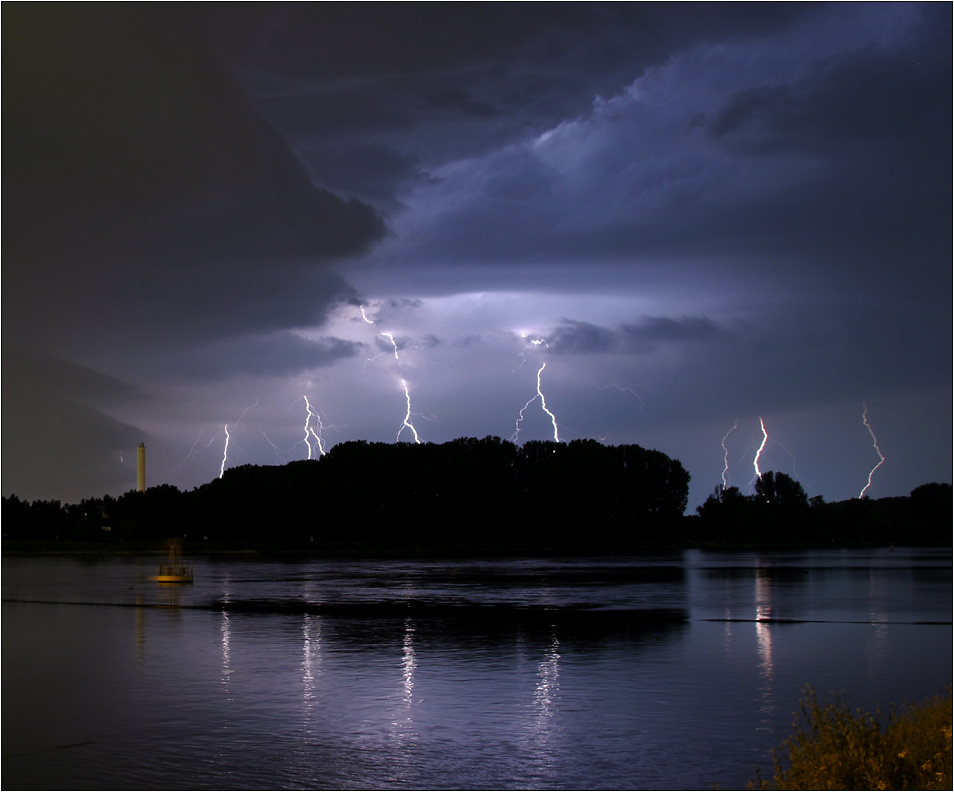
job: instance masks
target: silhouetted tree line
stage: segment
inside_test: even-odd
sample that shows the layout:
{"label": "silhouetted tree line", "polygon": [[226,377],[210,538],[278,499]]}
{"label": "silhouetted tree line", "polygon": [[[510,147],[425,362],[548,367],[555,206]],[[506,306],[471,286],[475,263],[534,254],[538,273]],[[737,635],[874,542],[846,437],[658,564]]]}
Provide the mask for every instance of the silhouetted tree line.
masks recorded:
{"label": "silhouetted tree line", "polygon": [[906,497],[825,502],[821,497],[808,498],[799,483],[782,473],[763,473],[752,495],[720,486],[692,516],[685,516],[690,476],[679,461],[636,445],[606,446],[588,439],[569,442],[530,441],[520,447],[496,437],[462,438],[443,444],[342,442],[318,460],[299,461],[280,466],[241,466],[227,470],[222,477],[185,493],[166,485],[63,505],[56,501],[22,501],[14,495],[2,499],[2,522],[5,539],[119,542],[181,536],[197,541],[306,546],[323,542],[384,542],[396,547],[434,543],[546,549],[561,546],[600,548],[687,544],[746,545],[871,544],[951,544],[951,485],[926,483]]}
{"label": "silhouetted tree line", "polygon": [[687,518],[690,524],[688,531],[691,540],[698,543],[749,545],[821,545],[836,544],[949,546],[952,542],[952,488],[950,484],[931,483],[918,486],[908,497],[866,498],[827,503],[819,496],[808,498],[800,483],[785,474],[768,471],[756,480],[753,494],[745,496],[735,487],[718,487],[696,511],[697,516]]}
{"label": "silhouetted tree line", "polygon": [[397,545],[436,542],[550,547],[557,544],[633,544],[678,534],[687,502],[689,475],[681,463],[660,452],[633,445],[607,446],[588,439],[566,443],[531,441],[520,447],[496,437],[462,438],[443,444],[345,442],[317,460],[291,462],[283,466],[240,466],[227,470],[222,477],[186,493],[166,485],[61,507],[58,502],[25,502],[13,497],[3,501],[3,534],[9,538],[122,540],[128,538],[160,538],[182,534],[212,542],[287,543],[382,541]]}

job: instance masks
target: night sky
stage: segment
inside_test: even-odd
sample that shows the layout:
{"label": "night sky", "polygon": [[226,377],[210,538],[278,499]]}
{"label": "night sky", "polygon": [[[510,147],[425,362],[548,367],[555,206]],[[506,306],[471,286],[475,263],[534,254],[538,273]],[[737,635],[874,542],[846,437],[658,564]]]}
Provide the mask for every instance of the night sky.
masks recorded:
{"label": "night sky", "polygon": [[692,477],[690,509],[727,482],[749,492],[757,449],[768,434],[759,464],[797,477],[811,497],[903,496],[926,481],[952,481],[952,4],[3,4],[3,494],[72,502],[136,487],[136,445],[147,443],[147,482],[188,489],[212,480],[226,467],[315,458],[338,442],[444,442],[462,436],[636,443],[682,460]]}

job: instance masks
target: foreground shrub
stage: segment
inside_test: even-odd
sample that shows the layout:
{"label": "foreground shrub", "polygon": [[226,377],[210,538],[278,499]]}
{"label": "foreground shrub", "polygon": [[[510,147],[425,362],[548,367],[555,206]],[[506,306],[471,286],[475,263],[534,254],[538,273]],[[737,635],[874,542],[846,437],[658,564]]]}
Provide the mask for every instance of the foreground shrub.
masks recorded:
{"label": "foreground shrub", "polygon": [[801,700],[801,720],[794,724],[795,732],[773,753],[775,772],[772,782],[764,780],[756,769],[756,781],[749,787],[759,789],[804,790],[931,790],[952,788],[952,701],[950,692],[897,712],[893,708],[885,718],[880,709],[874,714],[851,711],[843,697],[836,696],[832,701],[820,702],[809,687]]}

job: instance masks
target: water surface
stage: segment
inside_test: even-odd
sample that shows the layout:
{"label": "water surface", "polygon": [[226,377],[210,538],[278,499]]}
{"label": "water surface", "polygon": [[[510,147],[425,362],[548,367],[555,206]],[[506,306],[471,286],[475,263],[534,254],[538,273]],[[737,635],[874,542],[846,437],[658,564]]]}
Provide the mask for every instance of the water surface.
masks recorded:
{"label": "water surface", "polygon": [[928,696],[951,684],[951,551],[897,549],[781,553],[684,553],[627,558],[424,561],[293,561],[195,559],[194,586],[161,586],[153,581],[156,558],[3,558],[3,787],[10,789],[470,788],[683,789],[744,787],[755,765],[770,767],[771,748],[788,735],[802,687],[845,692],[854,706],[869,707]]}

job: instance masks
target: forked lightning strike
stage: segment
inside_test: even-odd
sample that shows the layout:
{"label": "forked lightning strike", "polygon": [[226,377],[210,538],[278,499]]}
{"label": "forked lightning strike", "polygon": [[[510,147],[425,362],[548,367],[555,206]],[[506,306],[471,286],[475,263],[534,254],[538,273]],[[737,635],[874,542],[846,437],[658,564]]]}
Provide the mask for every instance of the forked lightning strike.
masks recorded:
{"label": "forked lightning strike", "polygon": [[871,436],[874,448],[879,457],[879,461],[872,469],[869,473],[866,485],[859,493],[859,499],[863,498],[872,484],[872,479],[875,472],[886,460],[880,449],[877,438],[868,420],[868,409],[866,403],[863,401],[863,423]]}
{"label": "forked lightning strike", "polygon": [[[307,395],[303,395],[303,399],[305,403],[307,412],[304,428],[304,434],[303,441],[306,445],[308,449],[308,460],[312,459],[314,451],[312,444],[309,438],[314,437],[319,456],[325,453],[322,434],[323,427],[320,415],[312,409]],[[312,424],[313,418],[319,427],[317,431]]]}
{"label": "forked lightning strike", "polygon": [[[189,461],[195,453],[198,445],[205,430],[204,426],[199,432],[187,456],[173,468],[173,472],[177,471]],[[217,432],[201,450],[207,450],[222,432]]]}
{"label": "forked lightning strike", "polygon": [[528,400],[520,411],[516,422],[515,431],[511,437],[512,442],[517,443],[520,431],[520,426],[525,416],[525,412],[530,405],[539,397],[542,409],[550,418],[553,428],[553,437],[556,442],[560,442],[558,425],[557,420],[554,414],[547,406],[541,383],[542,373],[546,367],[546,361],[541,366],[537,373],[537,393],[529,400]]}
{"label": "forked lightning strike", "polygon": [[519,441],[520,426],[524,418],[524,414],[527,408],[536,400],[537,396],[535,394],[531,399],[526,402],[519,412],[516,420],[515,431],[511,436],[511,441],[516,445]]}
{"label": "forked lightning strike", "polygon": [[[410,393],[406,380],[401,376],[401,384],[404,391],[406,403],[406,412],[401,425],[396,435],[395,441],[400,443],[400,438],[405,429],[410,429],[413,435],[415,443],[421,444],[418,432],[411,422],[412,411]],[[395,360],[398,361],[398,368],[400,374],[400,360],[397,341],[394,338],[393,334],[389,332],[379,331],[380,335],[388,339],[392,347]],[[367,317],[364,307],[359,306],[362,318],[365,323],[373,325],[377,323]]]}
{"label": "forked lightning strike", "polygon": [[400,437],[405,428],[411,429],[416,444],[420,444],[420,439],[417,430],[410,421],[411,413],[411,403],[409,391],[405,379],[401,380],[406,399],[406,413],[402,425],[398,431],[395,438],[396,443],[400,441]]}

